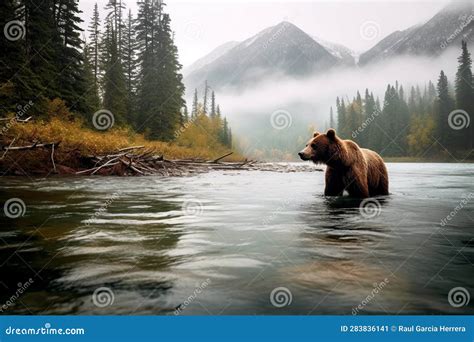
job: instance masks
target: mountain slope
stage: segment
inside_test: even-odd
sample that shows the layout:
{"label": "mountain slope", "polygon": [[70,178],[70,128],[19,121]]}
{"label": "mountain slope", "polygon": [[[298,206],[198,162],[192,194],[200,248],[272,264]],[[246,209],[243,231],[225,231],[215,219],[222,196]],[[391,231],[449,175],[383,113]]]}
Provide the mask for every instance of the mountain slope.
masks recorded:
{"label": "mountain slope", "polygon": [[216,89],[226,87],[234,87],[238,88],[256,82],[265,76],[276,75],[284,75],[297,77],[327,69],[339,64],[339,59],[334,56],[307,34],[294,25],[288,22],[283,22],[275,26],[267,28],[256,35],[240,43],[213,61],[190,73],[185,78],[185,83],[188,89],[200,87],[206,79]]}
{"label": "mountain slope", "polygon": [[460,41],[463,39],[470,41],[474,36],[474,6],[472,2],[453,2],[447,6],[427,22],[421,25],[414,26],[402,31],[396,31],[383,39],[372,48],[360,56],[359,64],[363,65],[368,63],[403,55],[419,56],[417,55],[434,56],[442,54],[447,46],[460,46]]}
{"label": "mountain slope", "polygon": [[183,73],[185,76],[190,74],[195,71],[211,63],[220,57],[239,44],[239,42],[235,41],[229,41],[219,46],[203,57],[199,59],[189,66],[183,69]]}
{"label": "mountain slope", "polygon": [[345,46],[340,44],[330,42],[318,37],[314,36],[312,38],[321,45],[329,52],[335,57],[339,59],[341,64],[351,66],[355,65],[355,59],[356,53]]}

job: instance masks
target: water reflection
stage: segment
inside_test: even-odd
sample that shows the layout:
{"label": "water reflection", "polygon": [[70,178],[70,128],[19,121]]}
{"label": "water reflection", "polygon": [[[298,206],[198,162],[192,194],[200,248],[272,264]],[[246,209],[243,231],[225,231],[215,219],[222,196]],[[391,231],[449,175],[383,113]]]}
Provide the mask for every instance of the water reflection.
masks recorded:
{"label": "water reflection", "polygon": [[[325,184],[321,173],[278,174],[262,172],[217,172],[186,178],[141,177],[137,178],[56,178],[37,182],[18,178],[3,179],[5,191],[0,193],[2,203],[12,197],[22,198],[28,207],[25,216],[14,220],[1,216],[0,244],[0,302],[5,303],[16,290],[18,283],[33,278],[35,283],[3,314],[174,314],[174,309],[181,306],[183,315],[206,314],[349,314],[366,298],[381,281],[388,281],[381,291],[360,309],[357,314],[473,313],[473,304],[460,308],[450,307],[446,295],[452,287],[461,286],[474,293],[470,276],[474,259],[473,231],[470,202],[442,231],[437,232],[440,220],[448,214],[466,191],[471,191],[474,173],[468,165],[456,165],[452,178],[448,166],[429,166],[389,165],[393,192],[391,196],[378,198],[381,211],[370,219],[360,213],[361,200],[346,198],[326,198],[320,195]],[[269,295],[277,287],[287,287],[292,293],[292,304],[281,309],[272,305]],[[103,307],[94,306],[91,295],[99,287],[109,287],[114,293],[113,304]],[[120,193],[100,215],[95,215],[113,194]],[[188,201],[198,201],[198,210],[182,210]],[[205,281],[207,287],[192,301],[187,300]],[[451,187],[441,186],[445,180]]]}

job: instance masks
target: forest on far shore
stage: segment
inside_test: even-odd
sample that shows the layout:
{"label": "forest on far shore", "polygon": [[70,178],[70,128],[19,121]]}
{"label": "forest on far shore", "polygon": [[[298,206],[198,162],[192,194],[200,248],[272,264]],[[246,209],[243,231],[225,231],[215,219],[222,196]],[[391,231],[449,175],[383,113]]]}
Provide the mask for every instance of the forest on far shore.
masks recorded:
{"label": "forest on far shore", "polygon": [[466,44],[463,40],[461,54],[458,59],[459,65],[453,85],[442,70],[435,85],[431,80],[422,92],[419,86],[413,86],[407,91],[397,82],[393,85],[389,84],[385,92],[383,103],[367,88],[363,97],[358,91],[352,101],[342,98],[336,98],[336,114],[330,108],[330,120],[327,126],[336,128],[339,135],[344,138],[353,140],[363,147],[375,150],[386,157],[401,157],[410,156],[418,158],[447,157],[451,156],[462,160],[472,158],[471,154],[473,148],[474,126],[470,121],[474,108],[474,87],[471,56]]}

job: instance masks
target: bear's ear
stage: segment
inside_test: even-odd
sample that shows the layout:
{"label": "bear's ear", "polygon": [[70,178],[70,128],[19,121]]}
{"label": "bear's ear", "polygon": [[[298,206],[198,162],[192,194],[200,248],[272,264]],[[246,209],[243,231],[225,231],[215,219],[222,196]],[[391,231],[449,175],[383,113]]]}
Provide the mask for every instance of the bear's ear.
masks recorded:
{"label": "bear's ear", "polygon": [[320,133],[316,131],[313,133],[313,138],[319,135]]}
{"label": "bear's ear", "polygon": [[336,133],[334,129],[329,129],[326,134],[328,138],[333,139],[331,140],[335,139],[336,135]]}

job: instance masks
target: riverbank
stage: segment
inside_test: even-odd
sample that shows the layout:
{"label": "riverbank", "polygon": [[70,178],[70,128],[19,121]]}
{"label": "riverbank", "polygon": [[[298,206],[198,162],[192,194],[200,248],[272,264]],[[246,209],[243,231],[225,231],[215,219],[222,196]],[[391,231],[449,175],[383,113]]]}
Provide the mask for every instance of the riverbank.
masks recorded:
{"label": "riverbank", "polygon": [[118,128],[103,132],[84,127],[81,122],[72,121],[68,122],[54,118],[50,121],[24,122],[13,120],[6,125],[1,135],[0,173],[4,176],[27,176],[70,175],[87,176],[91,175],[114,176],[133,176],[148,175],[183,176],[215,170],[262,171],[282,172],[323,171],[311,164],[297,165],[289,163],[264,163],[246,159],[238,153],[220,145],[211,146],[204,144],[193,146],[184,146],[176,142],[172,143],[147,140],[141,135],[124,128]]}
{"label": "riverbank", "polygon": [[[169,162],[173,160],[183,160],[194,159],[198,161],[212,161],[226,154],[225,160],[229,162],[245,162],[243,157],[223,146],[186,146],[175,143],[146,140],[143,135],[135,133],[126,128],[116,128],[105,131],[99,131],[86,127],[79,121],[66,121],[56,118],[46,121],[33,121],[23,122],[13,119],[5,123],[0,138],[1,149],[0,160],[0,171],[2,175],[44,175],[52,173],[59,174],[75,174],[93,167],[97,160],[106,156],[120,154],[125,158],[134,158],[140,155],[152,156],[158,162]],[[127,175],[124,165],[113,168],[105,167],[96,174]],[[137,154],[135,149],[129,148],[138,146],[141,153]]]}

